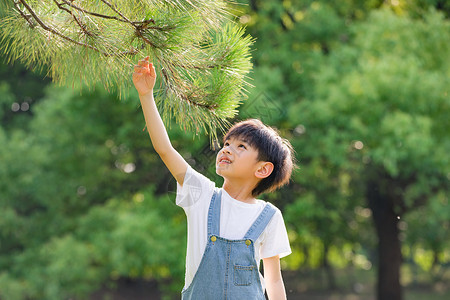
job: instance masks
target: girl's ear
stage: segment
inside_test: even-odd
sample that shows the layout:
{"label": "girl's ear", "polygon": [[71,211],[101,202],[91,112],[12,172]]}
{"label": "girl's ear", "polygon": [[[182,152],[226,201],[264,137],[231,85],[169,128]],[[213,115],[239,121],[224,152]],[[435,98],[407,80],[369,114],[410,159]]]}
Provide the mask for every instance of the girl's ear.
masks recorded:
{"label": "girl's ear", "polygon": [[258,178],[262,178],[260,179],[266,178],[271,174],[274,168],[274,167],[273,163],[269,162],[261,162],[259,166],[255,172],[255,176]]}

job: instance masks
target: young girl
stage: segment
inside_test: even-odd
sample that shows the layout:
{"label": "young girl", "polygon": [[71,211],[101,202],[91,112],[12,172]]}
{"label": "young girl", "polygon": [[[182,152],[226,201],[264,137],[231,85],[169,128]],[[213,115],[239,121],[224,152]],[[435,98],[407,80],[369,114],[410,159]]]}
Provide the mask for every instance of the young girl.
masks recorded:
{"label": "young girl", "polygon": [[[281,212],[274,205],[256,199],[261,193],[274,190],[288,182],[293,168],[293,151],[289,142],[281,138],[275,131],[258,120],[249,120],[235,124],[224,137],[224,145],[217,155],[216,162],[216,172],[225,179],[222,188],[216,188],[214,183],[191,168],[183,158],[172,146],[166,130],[157,109],[153,96],[153,89],[156,77],[155,69],[147,56],[134,67],[133,81],[139,95],[148,131],[154,148],[178,183],[176,203],[183,208],[187,216],[188,232],[185,285],[182,294],[182,299],[233,299],[265,299],[264,292],[265,288],[270,300],[286,299],[286,295],[280,267],[280,258],[292,253]],[[262,258],[264,267],[264,279],[259,272],[259,263]]]}

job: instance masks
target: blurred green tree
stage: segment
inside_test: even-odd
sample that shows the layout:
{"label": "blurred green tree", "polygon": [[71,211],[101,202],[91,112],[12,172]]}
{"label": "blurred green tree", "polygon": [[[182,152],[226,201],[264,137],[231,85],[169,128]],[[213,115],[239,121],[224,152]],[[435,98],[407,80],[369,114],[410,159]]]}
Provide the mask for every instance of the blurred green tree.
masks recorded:
{"label": "blurred green tree", "polygon": [[51,81],[42,74],[30,72],[22,65],[18,63],[13,65],[2,64],[6,57],[0,54],[0,92],[2,96],[0,102],[1,109],[0,122],[2,128],[7,131],[26,127],[29,120],[31,120],[32,116],[30,107],[38,102],[44,95],[44,87]]}
{"label": "blurred green tree", "polygon": [[[445,202],[439,201],[438,195],[448,191],[449,185],[447,175],[450,169],[448,154],[450,147],[447,131],[449,127],[449,72],[450,62],[445,54],[449,52],[449,24],[440,13],[430,12],[421,20],[414,20],[407,17],[399,17],[385,9],[371,14],[368,20],[354,27],[353,37],[347,46],[336,48],[328,55],[318,71],[312,92],[301,102],[292,108],[290,116],[304,127],[305,133],[295,144],[307,160],[307,165],[318,165],[320,170],[336,180],[347,174],[347,186],[336,186],[335,193],[343,195],[332,201],[344,201],[365,198],[372,213],[378,240],[378,299],[403,299],[400,283],[400,268],[402,260],[399,220],[406,219],[409,214],[430,201],[445,211]],[[313,193],[320,198],[323,189],[320,182]],[[444,218],[435,219],[440,223],[442,234]],[[343,193],[350,186],[350,193]]]}
{"label": "blurred green tree", "polygon": [[[121,278],[136,278],[155,279],[173,283],[179,290],[183,277],[184,238],[185,228],[183,212],[170,202],[169,183],[162,164],[155,153],[149,149],[148,137],[142,130],[144,123],[136,95],[125,101],[112,101],[111,97],[119,97],[100,88],[93,91],[84,90],[82,94],[63,87],[50,86],[46,91],[44,99],[30,107],[33,116],[26,126],[7,132],[0,128],[0,224],[0,299],[60,299],[72,296],[85,296],[106,282]],[[200,146],[185,141],[192,141],[193,137],[174,127],[173,135],[179,143],[192,144],[192,148],[186,147],[185,151],[195,151]],[[201,144],[208,144],[208,139],[203,136]],[[154,196],[156,188],[160,196]]]}

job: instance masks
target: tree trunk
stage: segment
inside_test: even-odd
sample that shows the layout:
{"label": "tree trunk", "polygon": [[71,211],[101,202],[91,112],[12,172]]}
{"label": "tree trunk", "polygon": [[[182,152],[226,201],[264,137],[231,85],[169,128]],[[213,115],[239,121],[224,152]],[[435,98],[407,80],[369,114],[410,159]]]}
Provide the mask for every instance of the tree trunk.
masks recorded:
{"label": "tree trunk", "polygon": [[378,240],[378,267],[377,290],[377,300],[403,300],[402,289],[400,282],[400,269],[402,261],[401,246],[397,224],[399,220],[397,214],[395,213],[394,200],[390,197],[388,192],[381,190],[377,182],[369,182],[367,192],[368,203],[371,210],[376,229]]}
{"label": "tree trunk", "polygon": [[323,263],[323,268],[325,272],[326,276],[326,283],[328,290],[336,290],[337,288],[335,276],[333,268],[330,264],[328,260],[328,257],[329,247],[327,243],[324,243],[324,255],[322,265]]}

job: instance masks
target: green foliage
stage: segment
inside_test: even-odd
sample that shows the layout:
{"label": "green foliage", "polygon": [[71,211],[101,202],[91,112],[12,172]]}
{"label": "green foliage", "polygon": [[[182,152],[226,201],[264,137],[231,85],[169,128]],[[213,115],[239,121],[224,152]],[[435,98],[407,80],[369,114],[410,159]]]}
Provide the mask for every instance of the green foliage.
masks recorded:
{"label": "green foliage", "polygon": [[1,126],[8,131],[11,129],[25,128],[31,116],[29,108],[40,100],[44,96],[43,89],[49,82],[49,79],[44,79],[42,74],[27,72],[24,66],[19,64],[11,65],[0,64],[0,95],[0,118]]}
{"label": "green foliage", "polygon": [[[0,180],[0,270],[0,298],[11,299],[57,299],[88,294],[104,283],[122,277],[156,279],[166,282],[170,278],[178,291],[182,283],[184,268],[185,223],[182,210],[176,207],[168,196],[154,197],[154,190],[147,185],[158,186],[160,192],[167,193],[168,183],[156,154],[148,150],[148,135],[142,131],[144,123],[136,98],[131,101],[111,101],[111,94],[99,89],[90,92],[86,90],[82,94],[60,87],[53,86],[47,90],[45,98],[31,107],[34,116],[24,131],[18,128],[13,131],[0,130],[1,155]],[[183,138],[189,140],[189,136],[184,133]]]}
{"label": "green foliage", "polygon": [[[405,2],[348,0],[339,2],[321,1],[252,1],[250,6],[239,6],[242,16],[240,20],[256,38],[254,87],[249,89],[250,98],[240,109],[239,118],[258,117],[279,129],[295,146],[300,165],[291,185],[265,197],[282,209],[294,253],[283,260],[283,268],[316,274],[327,263],[331,268],[353,270],[358,278],[345,282],[345,287],[359,281],[360,272],[372,274],[376,239],[365,194],[368,176],[396,196],[396,209],[402,212],[398,226],[408,268],[417,274],[426,273],[426,283],[443,281],[449,259],[448,152],[450,148],[448,136],[449,37],[448,22],[434,1],[412,1],[415,10],[409,11]],[[174,206],[174,181],[149,143],[136,93],[123,93],[130,96],[119,102],[112,86],[109,93],[96,85],[76,91],[52,85],[44,89],[45,84],[16,64],[14,68],[0,66],[0,240],[0,298],[16,300],[84,298],[101,286],[112,286],[118,279],[157,280],[166,292],[179,291],[183,283],[186,227],[182,210]],[[168,126],[172,143],[193,167],[214,178],[214,153],[209,148],[208,138],[184,132],[177,126]],[[228,50],[223,45],[243,42],[243,32],[235,26],[223,25],[229,33],[219,35],[214,29],[201,44],[202,56],[222,57],[245,66],[245,47],[241,46]],[[128,1],[144,4],[152,2],[156,9],[138,16],[149,19],[171,21],[164,11],[172,11],[177,24],[188,24],[191,20],[179,12],[207,5],[218,8],[210,1],[142,1]],[[179,54],[180,33],[214,23],[215,14],[201,16],[202,10],[191,15],[203,22],[190,28],[179,28],[176,35],[155,30],[158,47],[148,49],[166,58],[166,49]],[[160,106],[175,118],[208,118],[204,112],[163,92],[167,87],[160,72],[162,94],[156,96]],[[210,75],[218,70],[211,69],[207,72],[199,71],[192,84],[207,89],[210,96],[237,97],[228,80]],[[3,22],[9,17],[13,2],[0,1]],[[12,105],[26,102],[26,97],[32,97],[28,111],[12,112]],[[197,71],[175,67],[181,80]],[[96,60],[96,53],[84,58],[80,47],[76,59]],[[88,5],[94,3],[106,12],[104,1],[79,2]],[[227,101],[219,109],[236,110],[237,106]],[[20,30],[31,30],[24,19],[16,18],[26,25]],[[431,3],[439,12],[429,10],[426,2]],[[405,283],[417,282],[414,274]],[[165,37],[170,48],[162,48]],[[64,13],[54,8],[56,15]],[[132,41],[137,48],[138,38]]]}
{"label": "green foliage", "polygon": [[173,280],[175,289],[179,290],[184,274],[184,260],[179,258],[185,257],[185,219],[181,210],[172,203],[174,199],[170,199],[165,196],[155,198],[153,188],[135,194],[127,201],[116,199],[112,200],[105,205],[91,209],[87,215],[80,219],[80,224],[76,235],[93,249],[94,265],[99,265],[105,274],[107,279],[117,279],[121,277],[166,280]]}
{"label": "green foliage", "polygon": [[[428,256],[432,255],[432,261],[426,267],[418,261],[416,262],[420,265],[428,272],[435,274],[444,273],[441,265],[445,264],[448,259],[445,255],[446,251],[449,247],[450,235],[448,231],[449,225],[450,208],[449,207],[445,188],[431,198],[423,207],[412,212],[406,217],[404,225],[407,226],[408,234],[406,235],[408,244],[416,246],[416,257],[421,257],[420,253],[424,253],[424,249],[429,249]],[[433,216],[425,218],[423,216]]]}
{"label": "green foliage", "polygon": [[[448,44],[443,45],[441,41],[449,39],[445,25],[436,26],[439,15],[435,14],[429,17],[430,23],[420,22],[413,23],[405,18],[392,17],[387,13],[378,12],[358,29],[355,41],[360,53],[347,49],[332,55],[328,61],[337,68],[324,68],[317,84],[316,97],[321,100],[312,103],[306,102],[299,104],[294,114],[299,111],[308,116],[317,124],[332,121],[334,126],[326,135],[332,140],[336,148],[327,154],[337,165],[345,161],[353,142],[359,141],[363,142],[362,158],[376,165],[382,165],[392,176],[398,176],[401,169],[403,176],[408,176],[419,170],[439,170],[445,174],[449,164],[445,153],[449,146],[448,139],[443,139],[445,130],[449,125],[447,116],[448,112],[448,60],[444,61],[428,50],[448,52]],[[358,67],[344,73],[345,61]],[[420,47],[420,45],[430,45],[430,47]]]}
{"label": "green foliage", "polygon": [[[439,13],[431,12],[421,20],[399,17],[388,11],[382,10],[372,14],[368,20],[354,27],[352,43],[336,49],[326,57],[316,77],[315,87],[305,100],[293,106],[290,112],[290,118],[301,125],[305,132],[294,144],[304,158],[305,166],[297,178],[311,194],[303,192],[297,201],[287,210],[287,218],[299,233],[299,228],[320,235],[326,242],[326,234],[330,234],[335,245],[342,238],[367,245],[375,245],[371,239],[358,236],[358,232],[367,226],[367,219],[371,215],[364,202],[367,178],[377,181],[380,190],[387,195],[395,195],[394,210],[400,215],[406,214],[402,229],[412,244],[417,243],[442,254],[448,246],[447,220],[449,216],[447,198],[442,193],[448,189],[448,150],[450,146],[446,130],[450,125],[448,119],[449,112],[448,81],[449,60],[441,58],[449,52],[448,39],[449,25]],[[317,228],[308,228],[309,222],[320,225],[325,219],[327,224],[317,232]],[[430,224],[425,225],[422,220],[424,215],[429,216]],[[430,207],[439,210],[438,214],[431,212]],[[347,221],[349,228],[340,227]],[[298,223],[294,220],[296,216],[300,216]],[[358,222],[358,215],[365,217]],[[337,211],[340,217],[333,219]]]}
{"label": "green foliage", "polygon": [[6,82],[2,82],[0,86],[0,93],[2,96],[0,99],[0,119],[3,119],[7,112],[7,111],[10,107],[10,105],[13,101],[14,97],[10,91],[10,87],[9,86]]}
{"label": "green foliage", "polygon": [[165,280],[172,279],[178,291],[184,275],[184,262],[182,258],[185,254],[184,246],[186,241],[184,236],[186,229],[185,220],[180,209],[169,203],[165,197],[155,198],[152,190],[139,192],[129,199],[111,200],[106,205],[93,207],[79,220],[75,231],[60,237],[55,237],[43,244],[28,250],[16,257],[13,276],[3,273],[0,277],[0,297],[7,299],[24,299],[28,297],[35,299],[61,299],[75,296],[84,297],[104,283],[123,277]]}
{"label": "green foliage", "polygon": [[[98,82],[108,89],[125,93],[131,84],[132,67],[140,58],[149,55],[157,67],[161,83],[160,90],[161,98],[165,99],[164,104],[166,119],[173,117],[186,129],[198,132],[203,130],[215,137],[217,128],[223,129],[227,119],[233,117],[239,104],[245,97],[246,77],[251,68],[249,48],[252,42],[250,37],[244,37],[244,31],[231,22],[230,9],[224,1],[147,1],[143,0],[129,1],[79,1],[75,3],[68,1],[38,1],[28,0],[6,5],[7,12],[1,20],[0,41],[0,51],[8,55],[9,61],[22,61],[29,69],[48,70],[48,74],[55,82],[72,86],[81,83],[94,87]],[[179,114],[180,109],[185,113]]]}

